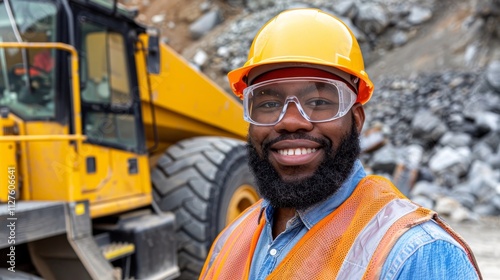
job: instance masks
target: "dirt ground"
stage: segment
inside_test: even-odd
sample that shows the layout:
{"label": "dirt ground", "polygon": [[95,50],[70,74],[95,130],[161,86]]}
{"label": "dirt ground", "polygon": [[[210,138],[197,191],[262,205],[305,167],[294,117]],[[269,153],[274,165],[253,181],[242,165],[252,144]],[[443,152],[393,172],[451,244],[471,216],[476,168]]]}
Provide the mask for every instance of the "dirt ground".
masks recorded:
{"label": "dirt ground", "polygon": [[[480,20],[474,20],[473,14],[475,1],[452,1],[446,0],[441,2],[432,19],[424,25],[410,42],[401,47],[393,49],[368,66],[367,71],[372,79],[376,80],[381,78],[395,76],[408,76],[428,72],[438,72],[451,69],[458,70],[467,70],[484,67],[493,59],[500,59],[500,38],[489,36],[485,25],[479,26]],[[475,55],[467,57],[468,48],[472,45],[477,46]]]}
{"label": "dirt ground", "polygon": [[[168,45],[180,54],[184,54],[186,48],[188,48],[203,42],[201,41],[209,40],[208,36],[216,36],[214,32],[198,40],[194,40],[190,37],[189,26],[203,14],[200,8],[205,3],[211,2],[204,0],[192,0],[188,1],[182,0],[149,0],[149,5],[145,6],[135,5],[139,7],[140,13],[138,20],[146,24],[160,29],[161,36],[167,40]],[[230,22],[232,18],[241,12],[240,8],[234,7],[221,0],[214,2],[220,10],[225,22]],[[129,6],[140,3],[141,0],[121,0],[120,2],[127,4]],[[160,16],[161,21],[154,21],[155,16]]]}

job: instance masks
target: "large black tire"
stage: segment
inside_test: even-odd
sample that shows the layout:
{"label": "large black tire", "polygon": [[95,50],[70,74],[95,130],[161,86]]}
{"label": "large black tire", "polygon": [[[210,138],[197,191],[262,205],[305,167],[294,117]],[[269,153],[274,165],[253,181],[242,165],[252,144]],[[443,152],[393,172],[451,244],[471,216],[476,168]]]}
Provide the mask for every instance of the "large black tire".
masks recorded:
{"label": "large black tire", "polygon": [[248,168],[246,156],[245,143],[234,139],[218,137],[198,137],[182,141],[168,148],[158,161],[157,165],[152,171],[152,178],[155,200],[162,210],[174,212],[176,217],[176,239],[178,243],[178,262],[182,273],[180,279],[197,279],[204,263],[212,242],[227,223],[227,211],[229,203],[240,186],[250,186],[255,193],[253,177]]}

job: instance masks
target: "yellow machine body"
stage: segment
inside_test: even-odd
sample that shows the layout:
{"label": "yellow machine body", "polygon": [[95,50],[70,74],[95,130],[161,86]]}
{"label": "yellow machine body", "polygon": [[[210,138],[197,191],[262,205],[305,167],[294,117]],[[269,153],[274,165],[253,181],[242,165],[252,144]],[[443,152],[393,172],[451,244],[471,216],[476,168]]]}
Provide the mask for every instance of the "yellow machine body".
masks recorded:
{"label": "yellow machine body", "polygon": [[[1,48],[32,49],[35,53],[45,49],[61,49],[73,55],[71,65],[73,81],[72,98],[74,134],[70,133],[69,125],[50,121],[26,121],[12,112],[2,119],[3,130],[15,126],[16,133],[3,134],[0,139],[0,153],[2,157],[2,166],[15,166],[18,173],[18,184],[23,189],[18,191],[24,200],[79,201],[88,199],[92,218],[120,212],[150,204],[152,199],[149,167],[155,163],[155,152],[142,154],[104,146],[84,141],[87,137],[82,130],[81,117],[78,55],[72,46],[60,43],[0,43]],[[138,83],[138,89],[134,89],[141,99],[142,118],[147,146],[156,145],[156,153],[160,153],[175,142],[191,137],[205,135],[214,135],[245,139],[247,125],[242,118],[242,107],[239,101],[233,98],[199,71],[191,66],[187,61],[165,44],[160,44],[160,70],[158,74],[149,74],[146,69],[146,54],[148,39],[147,35],[142,35],[136,46],[135,60]],[[92,59],[89,63],[89,79],[98,79],[103,73],[105,59],[99,59],[106,55],[106,47],[100,43],[105,34],[93,34],[89,52],[93,53]],[[112,72],[113,90],[130,91],[126,87],[128,77]],[[95,159],[96,172],[85,172],[88,157]],[[131,174],[127,171],[130,158],[135,160],[138,172]],[[7,197],[2,194],[1,200],[6,203]],[[126,66],[115,63],[115,68]],[[109,52],[112,57],[117,53]],[[111,58],[116,63],[120,60]]]}

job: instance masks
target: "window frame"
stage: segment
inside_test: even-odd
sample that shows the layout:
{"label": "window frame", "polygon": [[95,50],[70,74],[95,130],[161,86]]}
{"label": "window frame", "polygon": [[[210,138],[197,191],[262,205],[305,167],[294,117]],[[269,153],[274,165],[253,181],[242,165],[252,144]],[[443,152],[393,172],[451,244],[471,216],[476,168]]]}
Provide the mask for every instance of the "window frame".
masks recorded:
{"label": "window frame", "polygon": [[[86,117],[92,112],[112,114],[118,117],[121,115],[132,115],[134,119],[136,138],[136,145],[133,147],[116,142],[103,141],[103,139],[96,139],[88,136],[85,142],[99,145],[133,152],[141,154],[147,154],[144,126],[142,119],[141,104],[138,88],[138,83],[137,79],[135,57],[134,53],[138,30],[126,22],[120,21],[110,17],[106,17],[85,11],[81,11],[75,16],[76,25],[76,46],[80,54],[80,77],[88,77],[87,73],[82,73],[86,68],[83,63],[85,58],[84,53],[82,48],[85,44],[83,36],[82,24],[88,22],[100,26],[105,30],[121,34],[123,39],[126,63],[128,67],[127,72],[132,104],[128,108],[112,106],[111,95],[109,104],[105,104],[85,101],[81,96],[82,120],[83,133],[85,134],[85,123]],[[83,92],[83,81],[80,81],[81,93]]]}
{"label": "window frame", "polygon": [[[70,87],[69,79],[65,79],[62,77],[62,73],[67,73],[70,68],[69,63],[69,54],[62,51],[51,48],[45,49],[51,52],[54,65],[51,71],[51,79],[53,95],[52,98],[53,106],[50,116],[30,115],[23,112],[21,107],[17,108],[13,108],[7,105],[2,105],[8,108],[21,119],[28,122],[47,121],[54,121],[63,124],[67,124],[67,113],[64,105],[67,100],[63,98],[63,93],[68,91]],[[35,1],[31,0],[26,0],[26,6],[33,2],[37,2],[49,5],[55,8],[55,13],[52,15],[53,17],[55,28],[51,31],[54,32],[52,40],[43,41],[42,43],[47,42],[64,42],[64,39],[62,35],[62,22],[64,22],[64,15],[58,2],[54,2],[46,0]],[[24,49],[28,56],[32,56],[31,52],[39,52],[44,49],[39,48],[29,49]],[[16,12],[14,8],[14,17],[16,17]],[[16,5],[20,5],[21,2],[16,2]],[[37,42],[29,40],[26,42]],[[19,49],[19,51],[24,51]]]}

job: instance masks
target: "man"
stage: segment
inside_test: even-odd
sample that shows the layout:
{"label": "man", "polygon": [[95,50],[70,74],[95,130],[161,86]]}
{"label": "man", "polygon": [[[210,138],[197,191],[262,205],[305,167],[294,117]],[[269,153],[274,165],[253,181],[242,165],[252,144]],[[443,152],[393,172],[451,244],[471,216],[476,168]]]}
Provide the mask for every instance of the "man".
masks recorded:
{"label": "man", "polygon": [[[47,99],[50,94],[53,87],[51,79],[52,71],[54,67],[54,60],[49,49],[44,49],[34,55],[33,62],[29,67],[29,71],[26,69],[24,64],[18,64],[12,69],[12,73],[14,82],[14,90],[19,92],[18,101],[28,104],[43,104],[47,103]],[[27,88],[25,76],[28,72],[29,74],[30,88]]]}
{"label": "man", "polygon": [[245,119],[250,123],[248,142],[249,164],[256,178],[257,185],[264,200],[251,207],[221,233],[213,245],[201,275],[201,279],[476,279],[481,277],[473,255],[467,244],[432,211],[421,207],[408,200],[387,180],[378,176],[367,176],[357,157],[360,153],[359,138],[365,117],[363,106],[371,97],[373,85],[365,71],[359,45],[350,30],[337,18],[316,9],[298,9],[283,12],[270,21],[259,31],[251,47],[248,61],[244,66],[229,73],[228,77],[234,92],[243,98]]}

